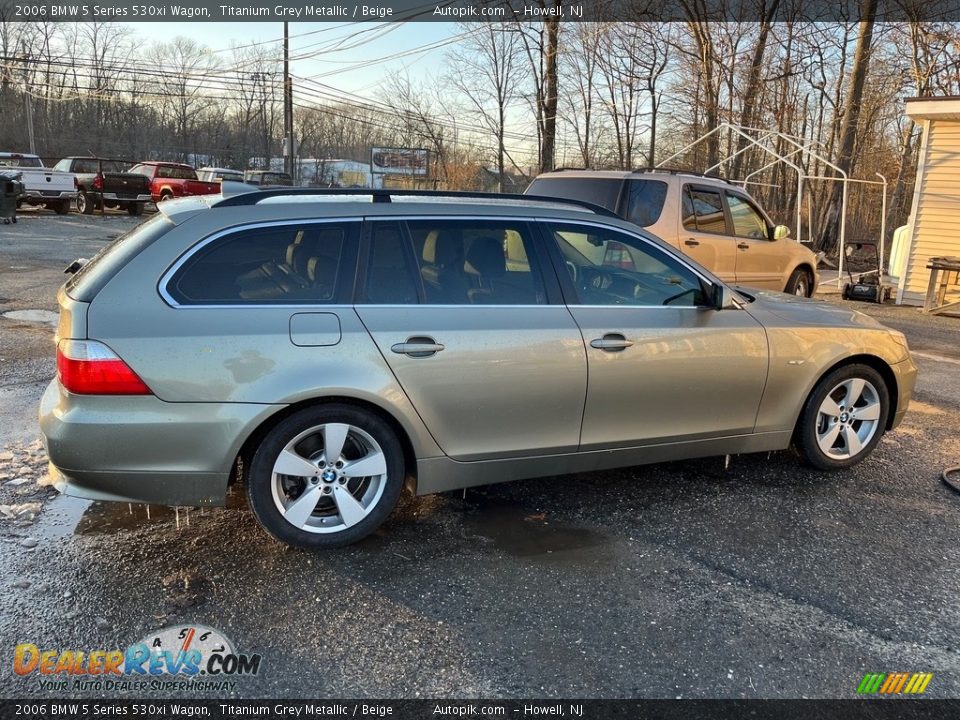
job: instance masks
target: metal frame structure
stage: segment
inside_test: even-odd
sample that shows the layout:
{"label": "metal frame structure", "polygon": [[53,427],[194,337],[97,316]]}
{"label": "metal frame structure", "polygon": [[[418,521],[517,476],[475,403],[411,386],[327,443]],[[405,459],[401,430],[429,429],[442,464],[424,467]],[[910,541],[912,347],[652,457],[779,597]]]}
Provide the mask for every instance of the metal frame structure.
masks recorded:
{"label": "metal frame structure", "polygon": [[[879,244],[879,265],[877,271],[881,282],[884,274],[884,263],[887,184],[887,179],[879,173],[875,173],[881,180],[851,178],[847,172],[817,152],[818,143],[774,130],[741,126],[723,122],[659,163],[657,168],[676,159],[714,135],[727,131],[747,141],[743,147],[705,170],[704,174],[716,171],[738,156],[753,148],[757,148],[775,159],[762,167],[749,173],[743,180],[731,180],[746,185],[751,183],[751,178],[779,163],[787,165],[797,173],[796,242],[802,242],[802,211],[805,182],[809,180],[827,180],[843,183],[843,189],[840,214],[839,240],[838,287],[842,286],[846,243],[846,223],[849,183],[883,186],[881,226]],[[819,161],[835,172],[836,176],[808,174],[802,166],[810,159]],[[793,149],[785,155],[769,145],[770,141],[782,141]]]}

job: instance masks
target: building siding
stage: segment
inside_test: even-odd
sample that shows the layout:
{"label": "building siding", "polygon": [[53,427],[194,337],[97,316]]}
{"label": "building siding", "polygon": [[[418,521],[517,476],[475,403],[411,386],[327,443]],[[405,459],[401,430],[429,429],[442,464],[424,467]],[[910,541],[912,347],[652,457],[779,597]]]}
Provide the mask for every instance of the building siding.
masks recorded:
{"label": "building siding", "polygon": [[[914,205],[912,240],[904,281],[903,303],[923,305],[931,271],[926,267],[931,257],[948,256],[960,256],[960,121],[932,119],[921,152],[922,175],[918,180]],[[960,300],[960,291],[955,290],[948,294],[948,300]]]}

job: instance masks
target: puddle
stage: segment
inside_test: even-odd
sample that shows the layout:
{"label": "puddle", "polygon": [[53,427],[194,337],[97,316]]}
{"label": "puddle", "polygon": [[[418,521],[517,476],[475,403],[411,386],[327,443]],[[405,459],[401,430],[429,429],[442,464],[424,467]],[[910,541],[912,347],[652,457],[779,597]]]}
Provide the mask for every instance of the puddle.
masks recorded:
{"label": "puddle", "polygon": [[[466,504],[464,523],[471,532],[492,541],[495,548],[516,557],[531,557],[559,555],[558,559],[569,553],[607,545],[608,537],[586,528],[553,521],[543,513],[534,513],[517,506],[474,496]],[[597,557],[591,552],[591,558]]]}
{"label": "puddle", "polygon": [[61,537],[73,534],[80,535],[114,534],[120,531],[138,529],[151,524],[169,525],[176,529],[188,528],[218,513],[246,507],[246,497],[242,490],[234,489],[228,494],[226,508],[177,508],[165,506],[91,501],[60,494],[48,503],[36,525],[31,530],[31,534],[43,537]]}
{"label": "puddle", "polygon": [[48,310],[36,309],[29,309],[27,310],[17,310],[5,312],[2,314],[5,318],[16,321],[49,324],[53,326],[57,326],[59,321],[59,314]]}

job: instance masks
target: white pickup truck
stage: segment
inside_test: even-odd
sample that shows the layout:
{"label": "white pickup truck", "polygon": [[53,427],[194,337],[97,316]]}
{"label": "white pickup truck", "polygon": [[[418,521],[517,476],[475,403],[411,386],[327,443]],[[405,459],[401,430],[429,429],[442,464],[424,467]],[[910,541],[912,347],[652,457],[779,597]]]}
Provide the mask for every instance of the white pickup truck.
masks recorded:
{"label": "white pickup truck", "polygon": [[18,208],[20,204],[33,205],[41,205],[60,214],[68,214],[77,195],[75,176],[71,173],[58,171],[45,167],[42,161],[37,155],[6,152],[0,152],[0,168],[6,167],[15,168],[21,173],[24,191],[18,201]]}

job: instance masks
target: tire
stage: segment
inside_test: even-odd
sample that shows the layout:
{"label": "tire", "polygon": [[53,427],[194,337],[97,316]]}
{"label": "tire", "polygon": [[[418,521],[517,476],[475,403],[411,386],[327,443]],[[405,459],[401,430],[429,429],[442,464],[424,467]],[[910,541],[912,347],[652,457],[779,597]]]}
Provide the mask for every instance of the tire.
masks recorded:
{"label": "tire", "polygon": [[[876,370],[864,364],[851,364],[837,368],[821,378],[807,399],[797,425],[795,439],[798,450],[809,465],[822,470],[835,470],[853,466],[867,457],[878,443],[885,429],[890,408],[889,391],[884,380]],[[848,400],[852,393],[854,397],[854,412],[850,412]]]}
{"label": "tire", "polygon": [[[344,404],[327,404],[304,409],[283,420],[267,434],[254,454],[247,481],[249,503],[258,522],[277,540],[298,547],[316,549],[341,547],[358,541],[373,532],[393,510],[402,490],[404,479],[403,451],[395,433],[383,419],[363,409]],[[319,463],[328,461],[325,455],[327,442],[338,443],[342,449],[335,460],[322,468]],[[373,475],[350,475],[349,468],[363,462],[365,471],[382,471]],[[296,471],[290,474],[276,472],[282,463],[284,470]],[[294,507],[299,500],[305,503]]]}
{"label": "tire", "polygon": [[158,204],[170,200],[174,197],[172,193],[168,191],[161,192],[161,194],[157,202]]}
{"label": "tire", "polygon": [[91,197],[84,192],[80,192],[77,197],[76,200],[77,211],[82,214],[88,215],[93,213],[95,208],[95,204]]}
{"label": "tire", "polygon": [[787,283],[784,292],[794,295],[804,297],[809,297],[812,295],[813,283],[812,278],[809,272],[802,268],[798,268],[793,271]]}
{"label": "tire", "polygon": [[130,216],[140,216],[143,211],[143,203],[131,203],[126,206],[126,210]]}
{"label": "tire", "polygon": [[66,200],[53,204],[50,207],[59,215],[64,215],[69,214],[70,210],[71,204],[69,200]]}

